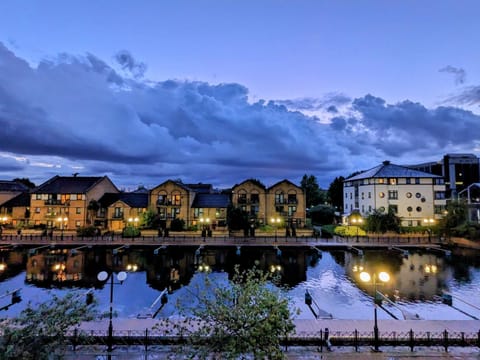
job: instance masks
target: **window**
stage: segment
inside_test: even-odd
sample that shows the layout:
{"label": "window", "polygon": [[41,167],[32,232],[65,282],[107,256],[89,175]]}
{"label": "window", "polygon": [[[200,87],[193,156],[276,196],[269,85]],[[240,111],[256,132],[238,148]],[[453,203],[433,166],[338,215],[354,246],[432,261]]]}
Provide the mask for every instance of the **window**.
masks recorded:
{"label": "window", "polygon": [[75,226],[78,227],[76,228],[81,227],[81,221],[77,221],[79,220],[75,221]]}
{"label": "window", "polygon": [[293,216],[296,211],[296,206],[288,206],[288,216]]}
{"label": "window", "polygon": [[77,194],[71,194],[70,197],[71,200],[77,200]]}
{"label": "window", "polygon": [[194,208],[194,218],[198,218],[203,217],[204,211],[204,209],[202,208]]}
{"label": "window", "polygon": [[368,192],[368,198],[371,199],[371,192]]}
{"label": "window", "polygon": [[361,212],[364,213],[365,211],[364,205],[362,205],[362,209]]}
{"label": "window", "polygon": [[385,207],[381,206],[383,207],[379,207],[378,210],[378,211],[383,213],[384,211],[385,213]]}
{"label": "window", "polygon": [[416,198],[420,198],[421,197],[421,193],[416,192],[418,193],[415,194]]}
{"label": "window", "polygon": [[379,196],[380,198],[384,198],[385,197],[385,193],[381,192],[380,191]]}
{"label": "window", "polygon": [[243,212],[246,212],[247,211],[246,206],[247,205],[241,205],[240,207]]}
{"label": "window", "polygon": [[42,200],[42,194],[36,194],[36,200]]}
{"label": "window", "polygon": [[284,195],[283,193],[279,193],[275,194],[275,203],[278,204],[283,204],[285,202]]}
{"label": "window", "polygon": [[297,199],[296,194],[288,194],[288,203],[291,204],[297,204]]}
{"label": "window", "polygon": [[257,215],[259,212],[259,205],[251,205],[251,207],[250,214],[253,215]]}
{"label": "window", "polygon": [[35,208],[35,213],[40,213],[40,208],[38,207]]}
{"label": "window", "polygon": [[350,199],[352,199],[352,193],[350,193]]}
{"label": "window", "polygon": [[384,182],[385,182],[383,178],[379,179],[378,180],[378,184],[384,184]]}
{"label": "window", "polygon": [[422,210],[422,209],[419,205],[417,208],[416,206],[416,211],[419,212],[423,211]]}
{"label": "window", "polygon": [[119,207],[115,207],[114,210],[114,218],[123,218],[123,209]]}
{"label": "window", "polygon": [[373,206],[369,205],[368,210],[370,213],[372,211],[372,207]]}
{"label": "window", "polygon": [[166,194],[159,194],[157,200],[157,204],[160,205],[166,205],[167,203],[167,198]]}
{"label": "window", "polygon": [[250,195],[251,203],[256,204],[260,203],[259,202],[259,194],[253,193],[255,194],[252,194]]}
{"label": "window", "polygon": [[444,183],[444,179],[442,178],[438,178],[434,179],[434,184],[439,185],[443,185]]}
{"label": "window", "polygon": [[420,184],[420,178],[415,178],[415,184]]}
{"label": "window", "polygon": [[239,193],[238,196],[238,203],[241,204],[246,204],[247,202],[247,194],[245,193]]}
{"label": "window", "polygon": [[435,205],[434,208],[434,213],[437,214],[444,214],[445,208],[445,206],[443,205]]}
{"label": "window", "polygon": [[388,180],[390,185],[396,185],[397,183],[397,179],[395,178],[389,178]]}
{"label": "window", "polygon": [[76,209],[76,214],[81,214],[81,209],[82,208],[78,207]]}
{"label": "window", "polygon": [[176,205],[177,206],[181,205],[181,198],[180,194],[173,194],[172,193],[171,198],[172,205]]}
{"label": "window", "polygon": [[392,190],[388,191],[388,198],[391,199],[395,200],[398,199],[398,191],[396,190]]}
{"label": "window", "polygon": [[412,212],[413,210],[414,209],[410,206],[408,206],[407,209],[408,212]]}
{"label": "window", "polygon": [[435,194],[435,199],[437,200],[441,199],[445,199],[445,192],[441,191],[436,191]]}
{"label": "window", "polygon": [[398,206],[396,205],[389,205],[389,212],[391,212],[395,214],[399,213],[398,212]]}
{"label": "window", "polygon": [[411,198],[412,197],[412,193],[411,192],[407,192],[406,195],[407,198]]}
{"label": "window", "polygon": [[361,195],[361,199],[364,200],[364,192],[362,192]]}
{"label": "window", "polygon": [[410,178],[406,178],[406,184],[411,184],[411,179]]}

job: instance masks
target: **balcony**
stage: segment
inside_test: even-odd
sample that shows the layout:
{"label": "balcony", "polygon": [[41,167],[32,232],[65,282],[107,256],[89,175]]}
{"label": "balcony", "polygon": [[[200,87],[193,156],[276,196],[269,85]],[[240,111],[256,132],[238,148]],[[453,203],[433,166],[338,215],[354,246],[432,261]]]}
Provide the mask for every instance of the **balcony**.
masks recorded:
{"label": "balcony", "polygon": [[116,220],[123,220],[124,218],[124,214],[122,213],[120,214],[114,214],[112,218]]}
{"label": "balcony", "polygon": [[47,199],[49,200],[45,200],[44,204],[47,205],[65,205],[65,203],[60,200],[54,199]]}

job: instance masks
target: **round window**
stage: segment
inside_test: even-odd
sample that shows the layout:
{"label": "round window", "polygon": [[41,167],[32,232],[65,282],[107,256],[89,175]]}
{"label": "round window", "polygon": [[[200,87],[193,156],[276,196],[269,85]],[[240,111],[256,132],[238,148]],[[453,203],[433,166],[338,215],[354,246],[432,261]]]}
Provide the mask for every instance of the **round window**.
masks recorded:
{"label": "round window", "polygon": [[408,208],[407,206],[407,211],[410,212],[414,211],[413,210],[413,209],[410,205]]}
{"label": "round window", "polygon": [[380,213],[381,211],[382,213],[385,212],[385,207],[381,206],[383,207],[381,207],[378,209]]}
{"label": "round window", "polygon": [[420,198],[421,196],[421,194],[417,192],[415,196],[417,197],[415,198]]}
{"label": "round window", "polygon": [[385,194],[382,192],[380,192],[379,195],[380,198],[384,198]]}
{"label": "round window", "polygon": [[416,209],[417,212],[421,212],[422,210],[422,209],[419,205]]}
{"label": "round window", "polygon": [[421,199],[421,202],[425,202],[426,200],[423,196]]}
{"label": "round window", "polygon": [[411,198],[412,197],[412,193],[411,192],[407,192],[406,195],[407,198]]}

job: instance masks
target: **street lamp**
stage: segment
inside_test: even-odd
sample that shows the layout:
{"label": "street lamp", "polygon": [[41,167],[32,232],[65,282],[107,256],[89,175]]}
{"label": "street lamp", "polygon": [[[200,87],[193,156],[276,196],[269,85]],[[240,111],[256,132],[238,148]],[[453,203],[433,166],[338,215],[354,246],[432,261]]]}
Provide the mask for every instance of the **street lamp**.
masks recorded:
{"label": "street lamp", "polygon": [[66,223],[67,225],[68,219],[67,217],[59,217],[58,219],[57,217],[57,222],[59,222],[61,227],[61,240],[63,240],[64,231],[64,227]]}
{"label": "street lamp", "polygon": [[423,218],[423,223],[427,228],[428,237],[428,241],[431,242],[432,229],[431,226],[433,226],[435,223],[435,219],[431,218],[425,218],[424,220]]}
{"label": "street lamp", "polygon": [[203,218],[203,217],[199,219],[201,224],[202,231],[202,235],[204,242],[207,235],[207,231],[209,230],[210,219],[208,218]]}
{"label": "street lamp", "polygon": [[121,285],[125,281],[127,277],[127,273],[123,271],[119,272],[116,277],[119,282],[118,283],[114,283],[114,279],[113,272],[109,274],[107,271],[102,271],[98,273],[97,278],[100,282],[106,282],[110,277],[110,293],[109,316],[109,320],[107,347],[108,346],[107,350],[109,354],[109,356],[113,349],[113,326],[112,322],[113,312],[113,285]]}
{"label": "street lamp", "polygon": [[270,220],[270,221],[274,228],[275,234],[275,242],[277,242],[277,228],[281,221],[281,218],[277,217],[276,218],[272,217]]}
{"label": "street lamp", "polygon": [[[377,307],[379,302],[377,299],[377,274],[375,273],[371,274],[363,270],[360,274],[360,280],[370,284],[371,279],[374,287],[374,351],[379,353],[379,335],[377,319]],[[378,280],[384,283],[388,282],[390,279],[390,275],[386,272],[378,272]]]}
{"label": "street lamp", "polygon": [[363,225],[363,218],[359,217],[360,218],[352,218],[351,221],[356,227],[356,242],[359,242],[359,225],[360,227],[362,223]]}

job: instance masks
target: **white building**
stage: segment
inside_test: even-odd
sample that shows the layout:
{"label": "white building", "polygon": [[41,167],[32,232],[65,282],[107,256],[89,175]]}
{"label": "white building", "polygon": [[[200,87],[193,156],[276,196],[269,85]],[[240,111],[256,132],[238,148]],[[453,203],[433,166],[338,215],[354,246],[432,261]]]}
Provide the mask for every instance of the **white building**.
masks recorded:
{"label": "white building", "polygon": [[358,211],[362,216],[366,217],[375,210],[383,212],[393,211],[401,220],[401,226],[419,226],[432,219],[439,219],[443,216],[446,204],[445,193],[445,186],[443,177],[393,164],[386,160],[382,164],[344,180],[344,207],[346,216],[354,211]]}

